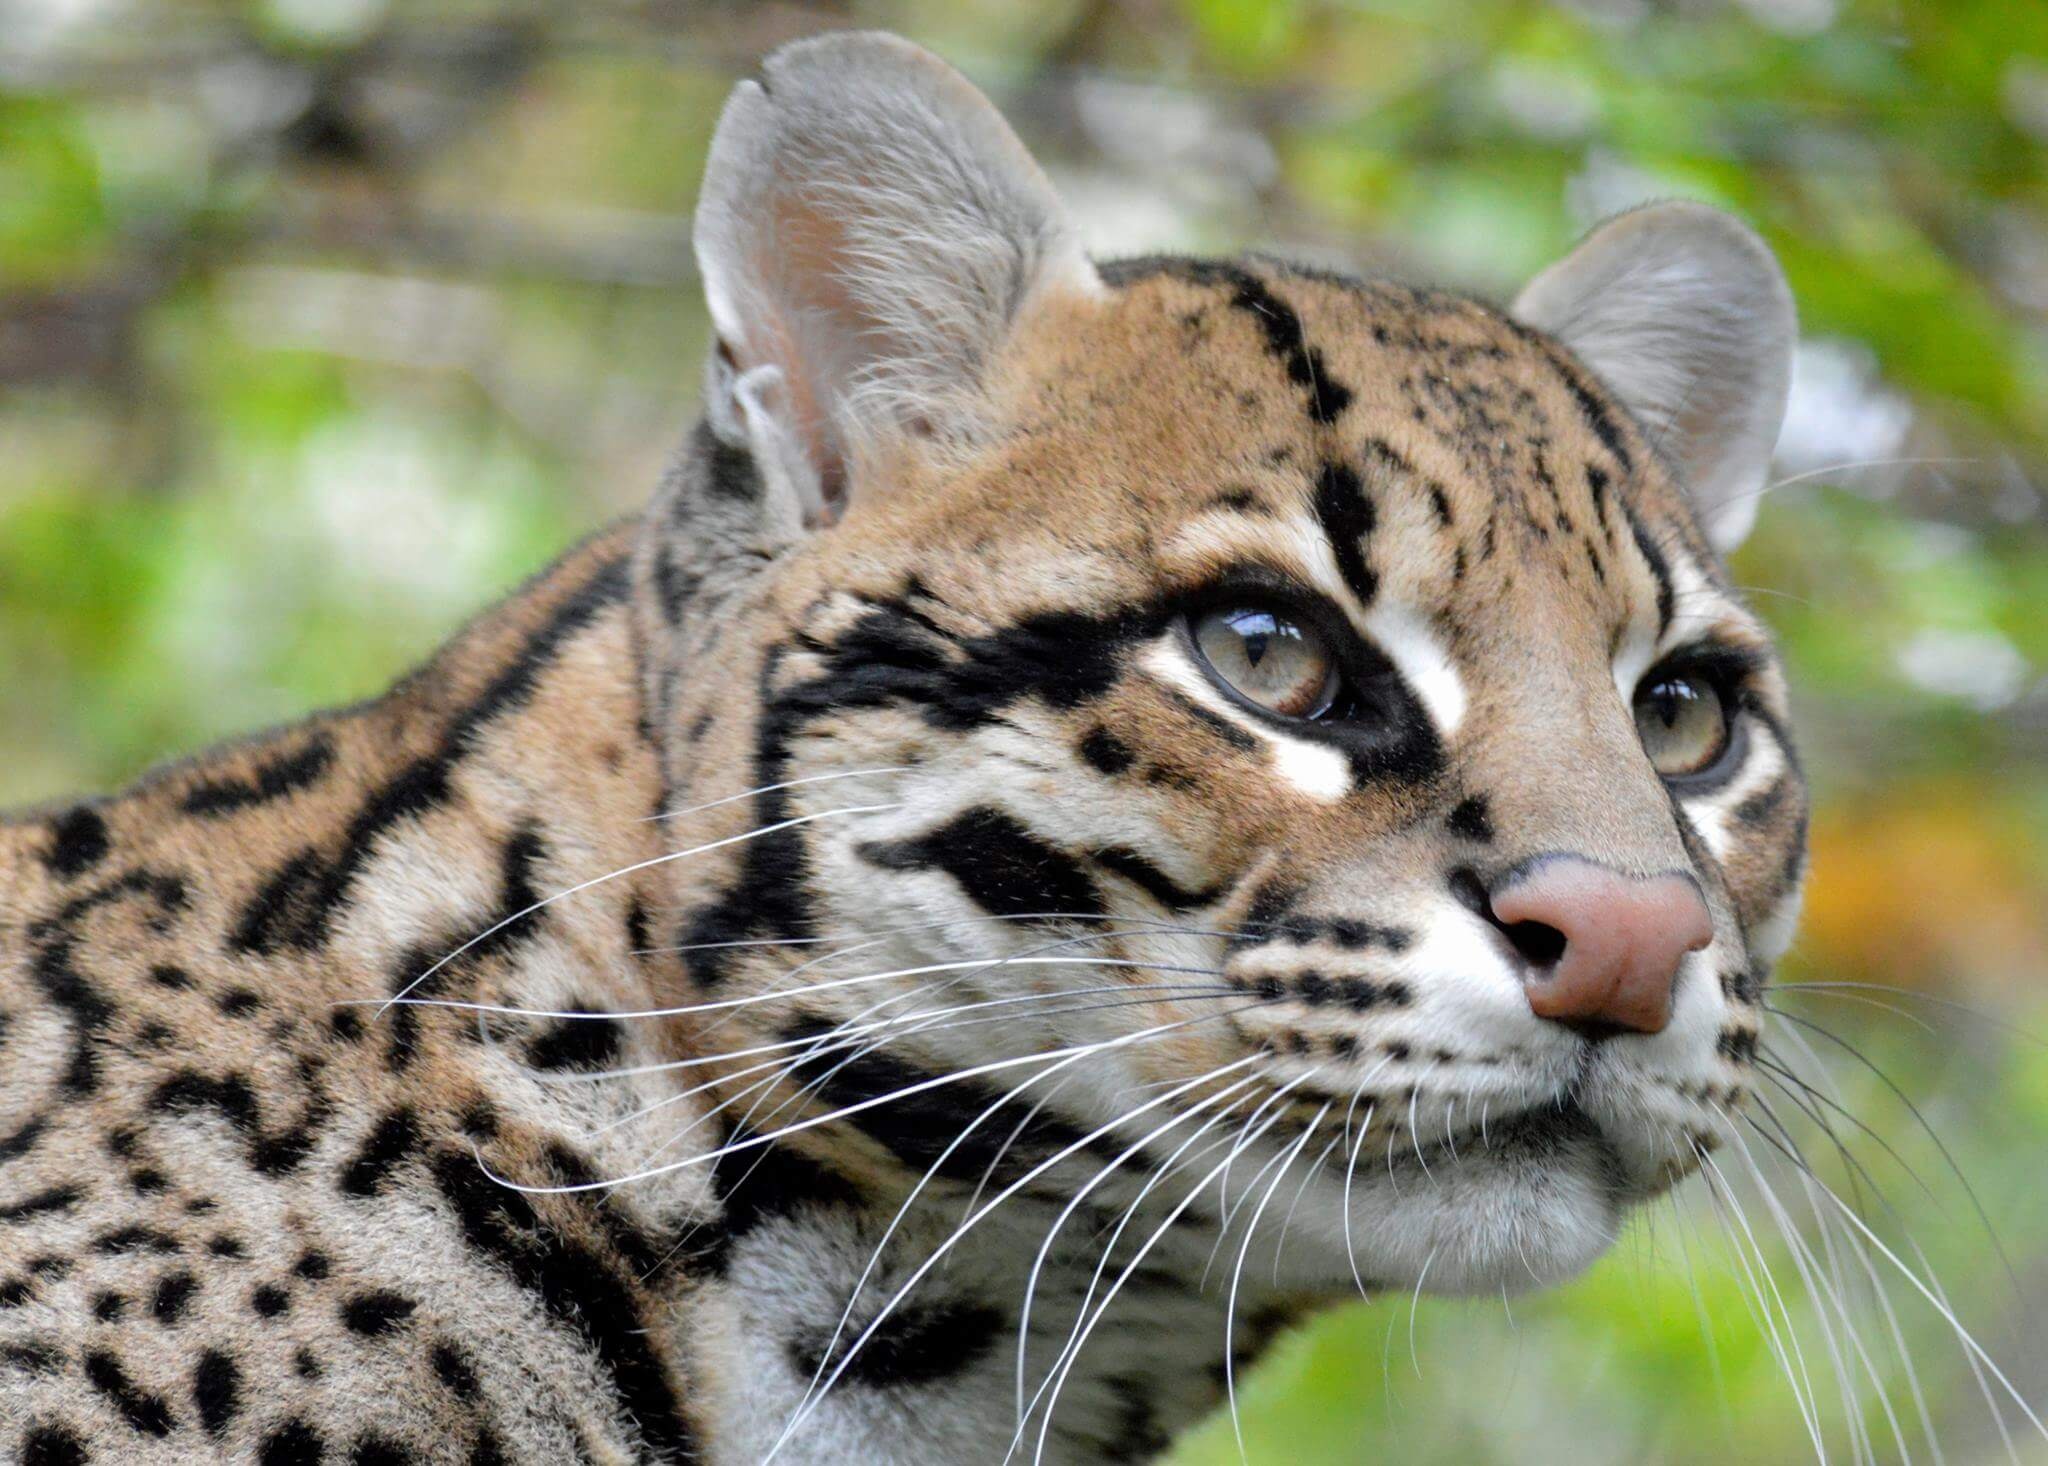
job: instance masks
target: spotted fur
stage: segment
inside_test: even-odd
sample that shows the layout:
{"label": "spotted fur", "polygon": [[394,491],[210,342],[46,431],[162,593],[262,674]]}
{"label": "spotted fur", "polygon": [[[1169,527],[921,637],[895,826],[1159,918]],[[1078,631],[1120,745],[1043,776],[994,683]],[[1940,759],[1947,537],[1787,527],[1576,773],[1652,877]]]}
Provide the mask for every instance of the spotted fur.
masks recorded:
{"label": "spotted fur", "polygon": [[[1599,1253],[1625,1210],[1683,1178],[1748,1087],[1761,988],[1797,905],[1806,805],[1775,657],[1704,534],[1667,440],[1557,336],[1480,302],[1257,259],[1128,261],[1006,301],[1000,342],[971,360],[971,390],[899,430],[797,445],[764,436],[743,349],[713,367],[712,408],[646,513],[578,547],[380,699],[158,771],[124,794],[26,814],[0,828],[0,1455],[31,1461],[713,1461],[989,1461],[1020,1436],[1061,1462],[1149,1459],[1276,1329],[1355,1286],[1487,1291],[1563,1278]],[[1531,1015],[1512,953],[1467,896],[1557,851],[1698,883],[1714,938],[1681,967],[1668,1029],[1595,1043]],[[1313,603],[1361,650],[1370,716],[1290,726],[1231,698],[1192,658],[1181,618],[1223,584]],[[1740,755],[1712,783],[1666,784],[1649,768],[1627,710],[1633,680],[1677,648],[1711,648],[1738,688]],[[900,69],[952,106],[930,60],[860,40],[840,61]],[[1078,1359],[1066,1340],[1116,1286]],[[804,73],[789,61],[764,96],[794,96]]]}

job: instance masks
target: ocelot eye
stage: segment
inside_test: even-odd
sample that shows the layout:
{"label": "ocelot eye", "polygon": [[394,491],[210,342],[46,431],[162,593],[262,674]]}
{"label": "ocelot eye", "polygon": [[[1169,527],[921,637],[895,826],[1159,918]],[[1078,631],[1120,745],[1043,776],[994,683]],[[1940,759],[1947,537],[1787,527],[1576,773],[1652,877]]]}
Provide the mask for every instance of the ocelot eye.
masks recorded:
{"label": "ocelot eye", "polygon": [[1632,706],[1640,738],[1657,772],[1668,779],[1700,774],[1713,766],[1728,751],[1731,735],[1729,711],[1719,690],[1705,677],[1673,672],[1652,672],[1637,689]]}
{"label": "ocelot eye", "polygon": [[1336,658],[1322,635],[1278,609],[1255,606],[1232,606],[1199,613],[1190,624],[1196,646],[1215,674],[1246,699],[1281,716],[1313,719],[1330,709],[1341,681]]}

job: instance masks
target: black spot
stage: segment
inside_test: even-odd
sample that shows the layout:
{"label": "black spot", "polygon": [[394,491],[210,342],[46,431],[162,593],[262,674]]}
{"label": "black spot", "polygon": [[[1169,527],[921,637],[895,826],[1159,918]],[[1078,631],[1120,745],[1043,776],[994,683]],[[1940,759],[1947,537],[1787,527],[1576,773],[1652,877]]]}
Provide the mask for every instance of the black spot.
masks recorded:
{"label": "black spot", "polygon": [[1447,830],[1461,838],[1480,843],[1490,843],[1494,837],[1489,801],[1484,795],[1473,795],[1464,799],[1451,811],[1446,820]]}
{"label": "black spot", "polygon": [[1142,855],[1120,847],[1110,847],[1094,852],[1093,858],[1096,863],[1137,885],[1162,906],[1173,911],[1182,911],[1206,904],[1218,894],[1212,889],[1190,890],[1181,886],[1156,864]]}
{"label": "black spot", "polygon": [[246,1256],[245,1246],[238,1238],[224,1234],[219,1234],[210,1239],[207,1245],[207,1250],[211,1255],[228,1259],[240,1259]]}
{"label": "black spot", "polygon": [[1126,771],[1134,761],[1134,755],[1128,745],[1106,728],[1098,726],[1085,736],[1080,746],[1081,755],[1100,772],[1113,777]]}
{"label": "black spot", "polygon": [[241,1016],[259,1009],[263,1002],[261,995],[247,987],[236,987],[220,995],[216,1001],[216,1006],[221,1013],[228,1016]]}
{"label": "black spot", "polygon": [[343,1007],[335,1010],[329,1020],[329,1027],[337,1037],[347,1041],[353,1041],[362,1034],[362,1024],[358,1014],[353,1007]]}
{"label": "black spot", "polygon": [[204,817],[220,817],[256,804],[275,800],[313,784],[323,777],[333,762],[334,750],[331,740],[322,734],[309,741],[303,748],[263,761],[247,779],[205,780],[189,790],[181,804],[187,814]]}
{"label": "black spot", "polygon": [[649,1456],[660,1461],[690,1461],[701,1455],[673,1391],[669,1367],[652,1343],[652,1324],[641,1315],[636,1288],[590,1251],[542,1225],[525,1197],[489,1179],[469,1156],[448,1152],[435,1159],[436,1182],[457,1216],[467,1244],[505,1269],[522,1286],[530,1290],[559,1322],[583,1334],[612,1378],[621,1407],[637,1426]]}
{"label": "black spot", "polygon": [[295,854],[263,883],[243,909],[228,940],[232,951],[270,954],[295,939],[293,934],[308,931],[317,921],[317,905],[324,866],[318,853],[309,849]]}
{"label": "black spot", "polygon": [[324,1280],[331,1274],[331,1264],[329,1259],[323,1252],[312,1250],[304,1254],[295,1265],[293,1270],[296,1275],[307,1280],[317,1281]]}
{"label": "black spot", "polygon": [[442,1340],[435,1343],[432,1353],[432,1363],[438,1377],[456,1398],[463,1403],[472,1403],[480,1396],[481,1386],[473,1368],[458,1348],[451,1342]]}
{"label": "black spot", "polygon": [[141,1167],[130,1173],[129,1179],[132,1189],[139,1194],[147,1195],[159,1193],[167,1187],[167,1179],[161,1171],[153,1167]]}
{"label": "black spot", "polygon": [[160,1324],[175,1325],[182,1319],[193,1295],[198,1291],[198,1281],[191,1273],[182,1271],[169,1274],[159,1280],[151,1304],[153,1314]]}
{"label": "black spot", "polygon": [[1447,494],[1441,484],[1430,482],[1428,489],[1433,512],[1440,526],[1447,529],[1453,526],[1453,516]]}
{"label": "black spot", "polygon": [[352,1332],[368,1337],[380,1337],[403,1327],[417,1307],[413,1300],[387,1290],[373,1290],[352,1297],[343,1303],[340,1312],[343,1323]]}
{"label": "black spot", "polygon": [[1270,515],[1271,511],[1252,491],[1242,488],[1234,488],[1219,492],[1206,502],[1204,508],[1221,509],[1241,513]]}
{"label": "black spot", "polygon": [[1766,824],[1783,805],[1789,791],[1789,780],[1782,775],[1769,785],[1741,801],[1734,811],[1735,820],[1746,827],[1755,828]]}
{"label": "black spot", "polygon": [[1283,363],[1290,381],[1308,390],[1310,419],[1329,424],[1350,405],[1353,393],[1330,377],[1319,352],[1307,342],[1305,330],[1297,313],[1274,294],[1268,285],[1243,265],[1223,261],[1155,260],[1117,262],[1106,274],[1115,284],[1144,272],[1171,272],[1198,284],[1226,286],[1231,292],[1230,305],[1251,314],[1265,338],[1268,350]]}
{"label": "black spot", "polygon": [[324,1443],[318,1432],[301,1419],[291,1418],[273,1430],[262,1440],[258,1459],[261,1466],[319,1466],[324,1457]]}
{"label": "black spot", "polygon": [[1758,1035],[1752,1030],[1730,1028],[1721,1032],[1717,1040],[1717,1052],[1731,1063],[1746,1064],[1754,1062],[1758,1045]]}
{"label": "black spot", "polygon": [[95,1250],[107,1255],[117,1255],[145,1251],[165,1255],[177,1254],[183,1249],[177,1238],[158,1229],[137,1224],[99,1235],[94,1242]]}
{"label": "black spot", "polygon": [[274,1318],[285,1312],[289,1306],[289,1295],[283,1287],[275,1284],[262,1284],[253,1290],[251,1296],[251,1306],[258,1315],[267,1318]]}
{"label": "black spot", "polygon": [[190,975],[181,967],[170,964],[159,964],[151,968],[150,976],[153,982],[168,989],[177,990],[187,989],[193,984]]}
{"label": "black spot", "polygon": [[357,1437],[351,1448],[349,1459],[352,1466],[405,1466],[416,1459],[411,1450],[401,1443],[375,1432],[367,1432]]}
{"label": "black spot", "polygon": [[402,1163],[417,1147],[421,1138],[417,1121],[411,1109],[402,1107],[385,1115],[355,1157],[343,1167],[341,1189],[346,1194],[358,1197],[371,1196],[379,1190],[393,1169]]}
{"label": "black spot", "polygon": [[219,1436],[234,1419],[240,1404],[240,1370],[232,1358],[221,1350],[209,1348],[202,1352],[195,1366],[193,1380],[193,1399],[202,1425],[209,1435]]}
{"label": "black spot", "polygon": [[151,1092],[150,1105],[164,1114],[196,1109],[213,1109],[247,1138],[248,1161],[256,1170],[268,1175],[287,1174],[301,1164],[315,1142],[317,1131],[329,1114],[330,1106],[316,1095],[308,1104],[298,1124],[273,1133],[263,1128],[258,1101],[245,1075],[232,1073],[216,1078],[186,1068],[167,1077]]}
{"label": "black spot", "polygon": [[22,1466],[83,1466],[89,1459],[81,1438],[67,1426],[57,1423],[43,1423],[31,1427],[23,1439]]}
{"label": "black spot", "polygon": [[31,1338],[0,1343],[0,1362],[34,1375],[47,1375],[56,1373],[64,1363],[63,1349],[50,1342]]}
{"label": "black spot", "polygon": [[770,1145],[720,1155],[712,1167],[712,1182],[722,1204],[722,1213],[712,1245],[698,1260],[708,1272],[721,1269],[730,1246],[752,1232],[766,1220],[805,1208],[831,1209],[852,1207],[860,1201],[860,1192],[844,1178],[787,1145]]}
{"label": "black spot", "polygon": [[72,1259],[60,1255],[47,1254],[31,1259],[28,1265],[30,1272],[36,1276],[57,1279],[66,1278],[74,1269],[75,1265]]}
{"label": "black spot", "polygon": [[[966,1371],[988,1354],[1006,1320],[998,1310],[982,1304],[949,1301],[900,1307],[887,1316],[845,1367],[839,1382],[883,1389],[924,1385]],[[847,1347],[858,1334],[842,1339],[829,1362],[824,1358],[830,1332],[790,1342],[792,1362],[806,1377],[821,1367],[837,1368]]]}
{"label": "black spot", "polygon": [[87,1094],[97,1088],[100,1038],[116,1013],[113,1004],[77,969],[72,958],[81,939],[75,925],[98,907],[136,897],[154,902],[157,909],[145,917],[154,930],[167,931],[171,915],[185,907],[189,896],[182,878],[137,869],[109,881],[67,903],[53,916],[33,923],[27,931],[35,951],[28,971],[51,1004],[63,1010],[74,1022],[72,1055],[62,1083],[73,1094]]}
{"label": "black spot", "polygon": [[90,806],[78,804],[51,821],[51,844],[42,857],[52,874],[67,880],[83,874],[105,858],[112,846],[105,820]]}
{"label": "black spot", "polygon": [[458,1121],[465,1135],[480,1143],[494,1138],[498,1132],[498,1120],[495,1108],[486,1100],[475,1100],[465,1107]]}
{"label": "black spot", "polygon": [[1363,544],[1375,528],[1377,513],[1357,473],[1346,464],[1326,463],[1319,472],[1313,503],[1315,515],[1331,545],[1341,574],[1362,603],[1370,605],[1377,592],[1377,576],[1366,563]]}
{"label": "black spot", "polygon": [[84,1196],[83,1190],[75,1184],[60,1184],[12,1202],[0,1203],[0,1222],[13,1222],[70,1209]]}
{"label": "black spot", "polygon": [[34,1285],[31,1279],[24,1277],[9,1279],[0,1283],[0,1308],[13,1308],[29,1301],[34,1295]]}
{"label": "black spot", "polygon": [[[592,1016],[557,1020],[533,1039],[528,1048],[528,1061],[534,1068],[542,1070],[593,1070],[601,1068],[615,1060],[623,1046],[623,1029],[616,1019]],[[572,999],[566,1010],[585,1014],[597,1011],[580,999]]]}
{"label": "black spot", "polygon": [[119,1292],[103,1291],[95,1296],[91,1306],[95,1318],[104,1322],[109,1322],[119,1319],[125,1311],[127,1301]]}
{"label": "black spot", "polygon": [[84,1370],[88,1382],[111,1403],[129,1426],[138,1432],[158,1437],[168,1435],[174,1423],[167,1403],[162,1397],[139,1387],[130,1379],[119,1359],[108,1350],[94,1350],[84,1356]]}
{"label": "black spot", "polygon": [[1235,723],[1175,689],[1168,689],[1167,697],[1182,712],[1197,722],[1232,748],[1245,753],[1259,752],[1261,746],[1257,737]]}
{"label": "black spot", "polygon": [[27,1120],[12,1135],[0,1140],[0,1164],[14,1160],[26,1154],[32,1149],[47,1127],[48,1117],[44,1115],[36,1115]]}
{"label": "black spot", "polygon": [[946,872],[981,908],[1000,916],[1101,915],[1103,906],[1093,882],[1075,859],[1040,839],[1004,811],[984,806],[967,810],[936,830],[907,840],[863,843],[858,852],[876,866],[897,871],[936,870]]}
{"label": "black spot", "polygon": [[299,1376],[306,1379],[315,1379],[321,1376],[322,1371],[319,1361],[310,1348],[301,1346],[294,1353],[294,1369]]}

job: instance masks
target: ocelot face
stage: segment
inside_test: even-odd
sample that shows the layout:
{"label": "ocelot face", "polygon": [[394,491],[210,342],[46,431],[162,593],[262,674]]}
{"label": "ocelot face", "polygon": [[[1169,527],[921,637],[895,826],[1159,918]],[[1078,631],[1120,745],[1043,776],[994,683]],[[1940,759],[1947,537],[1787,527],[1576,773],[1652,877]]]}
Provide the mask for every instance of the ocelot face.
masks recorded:
{"label": "ocelot face", "polygon": [[[1757,994],[1795,919],[1806,809],[1769,638],[1731,591],[1717,555],[1747,529],[1784,398],[1792,316],[1773,263],[1741,225],[1688,205],[1624,215],[1499,312],[1463,299],[1255,261],[1088,263],[1028,159],[957,78],[927,79],[942,169],[895,180],[892,159],[838,139],[793,76],[729,112],[699,239],[723,342],[711,384],[729,501],[755,503],[786,547],[744,609],[744,636],[698,631],[697,681],[761,694],[743,710],[684,695],[668,718],[753,752],[761,822],[804,821],[756,850],[685,935],[699,979],[763,998],[743,1019],[762,1043],[819,1042],[815,1081],[828,1101],[850,1043],[920,1089],[914,1123],[934,1135],[1010,1132],[1029,1113],[1133,1148],[1128,1171],[1289,1215],[1288,1269],[1300,1278],[1491,1291],[1565,1276],[1611,1242],[1622,1210],[1687,1174],[1743,1099],[1755,1047]],[[881,182],[860,193],[800,188],[806,169],[856,160]],[[902,243],[976,232],[1003,270]],[[981,179],[973,203],[917,193],[926,175]],[[808,962],[731,943],[826,938]]]}

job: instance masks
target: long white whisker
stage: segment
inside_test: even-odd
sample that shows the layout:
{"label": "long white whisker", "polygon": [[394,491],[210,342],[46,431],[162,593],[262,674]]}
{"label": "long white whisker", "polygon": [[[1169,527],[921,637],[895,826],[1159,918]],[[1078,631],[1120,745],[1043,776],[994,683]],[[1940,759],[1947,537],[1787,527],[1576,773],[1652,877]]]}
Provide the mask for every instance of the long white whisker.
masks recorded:
{"label": "long white whisker", "polygon": [[1237,1402],[1234,1337],[1236,1305],[1246,1258],[1257,1232],[1259,1223],[1293,1161],[1298,1158],[1330,1109],[1327,1102],[1283,1156],[1280,1166],[1248,1221],[1234,1264],[1226,1301],[1224,1366],[1227,1402],[1241,1461],[1249,1465]]}
{"label": "long white whisker", "polygon": [[534,903],[484,929],[428,967],[378,1007],[378,1017],[457,958],[505,928],[558,901],[646,869],[759,838],[784,830],[840,815],[878,812],[902,807],[900,803],[843,807],[802,815],[733,836],[644,860],[583,882]]}
{"label": "long white whisker", "polygon": [[765,794],[804,786],[854,778],[915,771],[911,766],[884,766],[808,776],[750,789],[695,805],[644,817],[642,823],[679,819]]}

